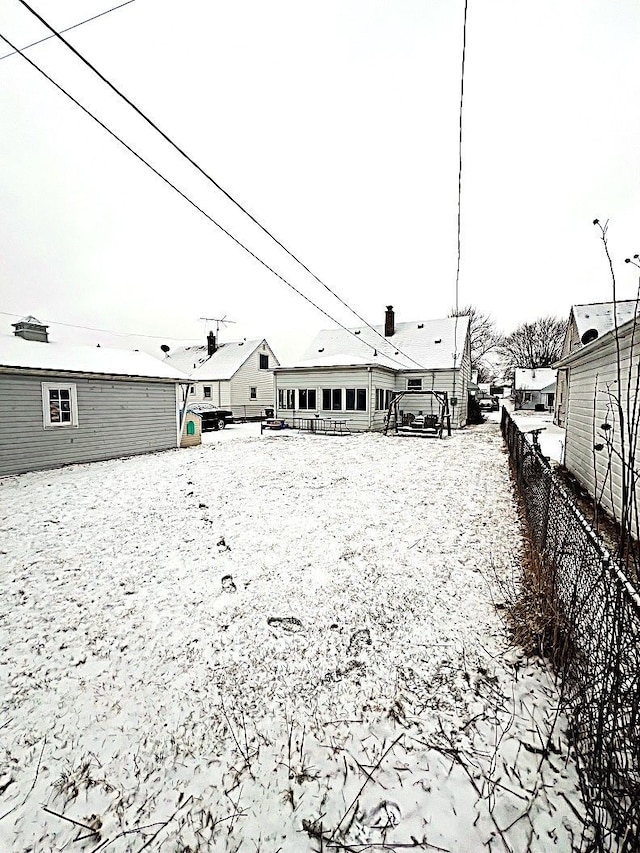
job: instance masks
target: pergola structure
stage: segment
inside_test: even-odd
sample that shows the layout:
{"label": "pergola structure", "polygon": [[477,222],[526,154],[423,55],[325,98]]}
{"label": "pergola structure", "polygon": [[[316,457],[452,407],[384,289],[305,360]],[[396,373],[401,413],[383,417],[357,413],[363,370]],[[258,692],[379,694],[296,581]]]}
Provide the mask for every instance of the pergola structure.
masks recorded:
{"label": "pergola structure", "polygon": [[[406,390],[397,392],[390,404],[387,414],[384,433],[387,435],[393,419],[393,427],[395,435],[418,435],[442,438],[446,427],[448,437],[451,436],[451,419],[449,407],[448,391],[426,390]],[[399,404],[406,396],[429,396],[436,399],[438,406],[438,414],[434,413],[416,416],[408,423],[403,423],[403,419],[399,412]]]}

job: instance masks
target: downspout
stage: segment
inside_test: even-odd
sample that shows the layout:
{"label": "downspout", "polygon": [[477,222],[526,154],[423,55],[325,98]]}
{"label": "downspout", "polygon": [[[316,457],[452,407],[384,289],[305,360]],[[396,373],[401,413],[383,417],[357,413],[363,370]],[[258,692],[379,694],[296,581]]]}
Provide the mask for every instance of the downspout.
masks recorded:
{"label": "downspout", "polygon": [[187,410],[187,399],[191,382],[186,383],[180,382],[176,386],[182,390],[182,397],[179,421],[179,428],[177,440],[177,446],[180,447],[180,445],[185,423]]}
{"label": "downspout", "polygon": [[368,405],[369,423],[368,430],[371,431],[372,429],[372,411],[373,413],[372,404],[372,370],[371,366],[368,366],[369,381],[368,386]]}

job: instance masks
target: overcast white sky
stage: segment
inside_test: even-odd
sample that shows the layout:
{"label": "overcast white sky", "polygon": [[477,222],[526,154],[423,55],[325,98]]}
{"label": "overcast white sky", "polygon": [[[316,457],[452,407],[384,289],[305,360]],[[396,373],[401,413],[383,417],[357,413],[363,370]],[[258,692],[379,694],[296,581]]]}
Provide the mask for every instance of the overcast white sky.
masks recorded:
{"label": "overcast white sky", "polygon": [[[138,0],[65,36],[308,266],[371,323],[382,323],[385,304],[393,303],[398,321],[445,317],[455,299],[458,136],[463,0],[171,0]],[[472,303],[492,315],[503,331],[543,314],[566,316],[572,303],[608,300],[612,292],[593,218],[608,219],[622,298],[634,296],[637,281],[623,257],[639,251],[640,3],[626,0],[469,0],[464,111],[461,304]],[[33,314],[51,325],[53,339],[157,349],[164,340],[204,338],[206,324],[197,318],[226,316],[237,323],[222,330],[221,339],[267,337],[283,361],[293,360],[316,330],[333,324],[250,258],[16,55],[0,61],[0,157],[2,184],[0,215],[0,311],[0,332],[10,332],[16,315]],[[55,38],[29,50],[28,55],[255,252],[342,323],[361,324],[161,141]],[[32,0],[32,5],[60,30],[116,4],[117,0]],[[0,32],[21,46],[48,33],[17,0],[0,0]],[[162,338],[122,338],[55,325],[55,321]]]}

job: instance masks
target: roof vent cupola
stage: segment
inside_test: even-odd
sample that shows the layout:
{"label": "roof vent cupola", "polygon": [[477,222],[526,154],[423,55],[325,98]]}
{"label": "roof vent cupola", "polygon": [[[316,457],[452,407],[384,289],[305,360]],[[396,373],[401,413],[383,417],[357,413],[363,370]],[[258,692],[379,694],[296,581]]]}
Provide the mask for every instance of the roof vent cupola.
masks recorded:
{"label": "roof vent cupola", "polygon": [[35,317],[30,315],[25,317],[13,325],[15,335],[29,341],[48,342],[48,326],[44,325]]}

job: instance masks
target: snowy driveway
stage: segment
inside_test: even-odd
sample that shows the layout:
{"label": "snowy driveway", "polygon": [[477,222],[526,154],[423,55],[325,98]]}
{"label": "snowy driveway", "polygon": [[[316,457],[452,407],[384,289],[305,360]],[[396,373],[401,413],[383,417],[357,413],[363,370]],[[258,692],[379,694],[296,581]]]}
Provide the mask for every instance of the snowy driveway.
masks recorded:
{"label": "snowy driveway", "polygon": [[555,697],[546,670],[509,649],[491,597],[502,598],[494,574],[509,577],[519,558],[519,527],[501,439],[496,424],[486,424],[441,441],[364,435],[341,438],[284,433],[254,436],[249,428],[231,428],[197,448],[0,479],[1,584],[0,615],[0,850],[219,851],[313,851],[387,844],[470,853],[483,850],[570,850],[581,829],[572,809],[583,812],[572,763],[566,761],[561,719],[547,744]]}

